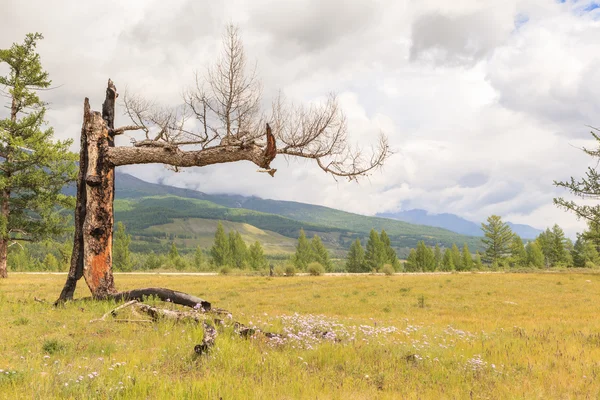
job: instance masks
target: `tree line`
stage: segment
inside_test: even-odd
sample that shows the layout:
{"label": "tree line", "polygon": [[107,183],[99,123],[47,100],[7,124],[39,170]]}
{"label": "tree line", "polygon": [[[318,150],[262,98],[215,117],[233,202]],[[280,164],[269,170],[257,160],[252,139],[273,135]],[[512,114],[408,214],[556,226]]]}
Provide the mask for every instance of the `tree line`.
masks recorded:
{"label": "tree line", "polygon": [[411,249],[403,269],[408,272],[429,271],[460,271],[479,270],[485,268],[536,268],[579,267],[596,268],[600,263],[600,225],[590,221],[587,230],[577,236],[575,243],[565,236],[564,231],[556,223],[552,228],[548,228],[532,240],[525,242],[497,215],[491,215],[481,227],[484,234],[482,241],[485,248],[484,253],[477,252],[473,255],[465,243],[461,252],[456,244],[443,251],[437,243],[434,248],[429,247],[422,241],[418,244],[416,249]]}

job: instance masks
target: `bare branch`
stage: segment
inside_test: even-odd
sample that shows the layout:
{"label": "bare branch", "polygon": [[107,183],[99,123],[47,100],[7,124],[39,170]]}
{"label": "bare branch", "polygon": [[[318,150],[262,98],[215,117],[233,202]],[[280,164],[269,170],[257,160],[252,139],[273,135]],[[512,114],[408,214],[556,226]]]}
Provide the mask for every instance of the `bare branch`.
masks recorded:
{"label": "bare branch", "polygon": [[[230,24],[224,33],[222,54],[214,65],[204,74],[196,73],[196,86],[183,94],[184,106],[172,108],[161,107],[153,103],[134,96],[125,95],[125,109],[136,129],[145,131],[145,140],[133,140],[134,149],[110,149],[110,160],[116,165],[153,162],[164,163],[175,167],[198,166],[244,160],[250,161],[261,167],[260,171],[274,174],[275,170],[270,167],[270,161],[278,154],[295,157],[314,159],[322,170],[333,175],[351,179],[368,174],[382,165],[391,153],[387,140],[382,134],[377,145],[368,156],[360,148],[352,148],[348,141],[346,118],[340,107],[335,95],[329,95],[324,102],[306,107],[287,103],[281,93],[274,101],[268,118],[260,110],[262,87],[256,75],[256,68],[248,69],[246,57],[238,28]],[[267,145],[269,136],[264,130],[267,121],[271,124],[273,141],[272,145]],[[192,145],[201,148],[184,151],[179,147]],[[267,157],[267,149],[273,150]]]}

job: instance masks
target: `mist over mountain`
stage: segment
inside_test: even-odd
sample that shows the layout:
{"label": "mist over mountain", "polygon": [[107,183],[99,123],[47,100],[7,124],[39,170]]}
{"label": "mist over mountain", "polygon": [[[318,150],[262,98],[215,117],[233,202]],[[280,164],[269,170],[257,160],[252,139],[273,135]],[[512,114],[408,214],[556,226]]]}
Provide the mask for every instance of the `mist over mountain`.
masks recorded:
{"label": "mist over mountain", "polygon": [[[377,216],[406,222],[421,225],[444,228],[452,231],[458,233],[471,236],[483,236],[481,229],[481,223],[477,223],[463,218],[457,215],[448,213],[434,214],[422,209],[414,209],[410,210],[402,211],[391,213],[379,213]],[[521,224],[515,224],[507,222],[513,232],[517,234],[524,239],[534,239],[543,231],[527,225]]]}

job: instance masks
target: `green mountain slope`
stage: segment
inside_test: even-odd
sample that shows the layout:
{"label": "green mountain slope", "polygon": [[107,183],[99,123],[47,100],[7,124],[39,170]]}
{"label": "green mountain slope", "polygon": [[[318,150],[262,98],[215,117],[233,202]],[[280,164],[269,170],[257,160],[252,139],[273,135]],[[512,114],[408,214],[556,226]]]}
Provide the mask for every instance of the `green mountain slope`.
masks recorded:
{"label": "green mountain slope", "polygon": [[340,254],[347,249],[351,242],[357,238],[365,239],[372,228],[378,230],[385,229],[392,241],[392,245],[403,255],[421,239],[431,245],[439,242],[444,246],[449,246],[453,243],[461,244],[466,242],[473,251],[479,248],[480,244],[479,238],[461,235],[441,228],[422,226],[384,218],[364,216],[320,206],[294,202],[270,200],[236,195],[211,195],[193,190],[177,188],[165,185],[148,183],[126,174],[118,173],[116,181],[116,190],[115,215],[117,220],[124,222],[132,233],[141,240],[164,240],[166,234],[184,241],[199,235],[190,233],[194,228],[182,224],[180,220],[195,219],[198,225],[210,220],[220,220],[250,225],[261,230],[293,239],[297,238],[300,228],[304,228],[308,235],[317,234],[322,237],[325,244],[333,251]]}

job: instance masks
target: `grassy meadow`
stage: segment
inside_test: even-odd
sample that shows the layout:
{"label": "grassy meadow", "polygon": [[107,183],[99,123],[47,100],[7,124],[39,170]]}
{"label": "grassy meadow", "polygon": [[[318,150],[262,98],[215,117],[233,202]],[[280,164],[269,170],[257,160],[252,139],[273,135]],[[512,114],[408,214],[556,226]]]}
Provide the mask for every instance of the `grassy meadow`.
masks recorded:
{"label": "grassy meadow", "polygon": [[[261,336],[242,340],[229,327],[221,330],[215,347],[208,355],[197,356],[192,350],[203,338],[203,329],[191,324],[158,323],[103,321],[91,322],[116,306],[110,302],[74,302],[58,308],[52,306],[62,287],[64,275],[11,274],[8,280],[0,280],[0,399],[411,399],[567,399],[600,398],[600,274],[563,272],[520,274],[448,274],[430,275],[283,277],[115,275],[120,290],[159,285],[194,294],[232,312],[235,320],[270,331],[291,333],[281,343]],[[147,319],[126,310],[118,318]],[[76,296],[90,295],[82,280]]]}

